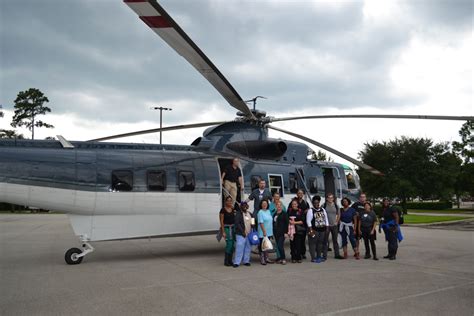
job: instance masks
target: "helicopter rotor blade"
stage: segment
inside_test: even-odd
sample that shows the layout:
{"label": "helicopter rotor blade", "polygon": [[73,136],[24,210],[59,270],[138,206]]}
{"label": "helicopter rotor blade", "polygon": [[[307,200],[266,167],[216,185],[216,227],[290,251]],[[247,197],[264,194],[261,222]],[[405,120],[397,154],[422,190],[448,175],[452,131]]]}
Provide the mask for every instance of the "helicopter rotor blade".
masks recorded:
{"label": "helicopter rotor blade", "polygon": [[181,125],[170,126],[161,128],[157,128],[144,130],[132,132],[120,134],[108,136],[95,139],[88,140],[88,142],[109,140],[119,138],[134,136],[152,133],[163,131],[168,131],[186,129],[194,128],[203,127],[222,124],[227,122],[225,121],[221,121],[217,122],[212,122],[200,123]]}
{"label": "helicopter rotor blade", "polygon": [[300,139],[317,146],[330,152],[346,160],[351,162],[356,165],[376,175],[383,175],[383,173],[372,167],[349,156],[335,149],[314,140],[299,134],[279,128],[267,124],[267,127],[287,134]]}
{"label": "helicopter rotor blade", "polygon": [[124,0],[125,3],[138,15],[140,19],[158,35],[172,48],[192,65],[202,76],[206,78],[231,106],[239,110],[248,118],[255,119],[254,115],[238,93],[220,71],[170,16],[156,0]]}
{"label": "helicopter rotor blade", "polygon": [[271,118],[270,122],[288,121],[292,120],[313,119],[320,119],[343,118],[379,118],[386,119],[384,118],[393,119],[415,119],[438,120],[459,120],[463,121],[474,120],[474,116],[447,116],[425,115],[396,115],[374,114],[376,115],[368,114],[344,114],[342,115],[318,115],[300,116],[277,118]]}

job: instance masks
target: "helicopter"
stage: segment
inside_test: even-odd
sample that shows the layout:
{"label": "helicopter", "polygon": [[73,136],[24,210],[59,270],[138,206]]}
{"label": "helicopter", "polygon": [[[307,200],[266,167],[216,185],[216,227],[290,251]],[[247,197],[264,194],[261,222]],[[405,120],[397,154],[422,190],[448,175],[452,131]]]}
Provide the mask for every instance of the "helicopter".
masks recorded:
{"label": "helicopter", "polygon": [[[381,177],[380,171],[314,139],[274,126],[277,122],[308,119],[373,118],[454,120],[472,120],[474,117],[459,116],[407,115],[322,115],[283,117],[273,117],[255,107],[258,96],[251,100],[252,109],[248,105],[214,64],[171,17],[156,0],[124,0],[125,4],[133,10],[144,23],[189,63],[219,92],[229,105],[238,110],[236,118],[228,121],[203,122],[137,131],[82,141],[70,141],[58,134],[58,140],[32,140],[6,139],[0,140],[0,201],[67,213],[74,233],[79,239],[82,248],[74,247],[66,251],[64,258],[67,264],[80,264],[85,256],[94,251],[91,242],[215,233],[217,222],[217,211],[222,205],[224,194],[221,177],[223,170],[232,163],[233,158],[239,158],[245,193],[255,189],[261,179],[266,181],[271,192],[278,192],[287,204],[298,189],[303,188],[307,195],[333,193],[339,200],[346,196],[354,200],[360,195],[361,189],[357,172],[348,166],[338,163],[313,160],[309,156],[312,151],[305,143],[268,137],[270,129],[284,133],[321,148]],[[189,145],[118,143],[106,141],[130,136],[207,126],[203,134]],[[246,198],[239,191],[238,201]]]}

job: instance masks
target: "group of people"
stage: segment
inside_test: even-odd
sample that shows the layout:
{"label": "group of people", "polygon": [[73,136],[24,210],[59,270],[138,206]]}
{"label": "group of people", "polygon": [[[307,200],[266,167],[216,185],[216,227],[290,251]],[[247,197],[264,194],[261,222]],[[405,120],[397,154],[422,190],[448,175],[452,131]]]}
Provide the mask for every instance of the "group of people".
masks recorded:
{"label": "group of people", "polygon": [[[272,195],[266,187],[266,180],[260,180],[257,188],[248,196],[247,200],[237,203],[234,196],[227,194],[224,205],[219,214],[220,226],[220,234],[225,241],[225,265],[236,267],[241,265],[250,266],[252,246],[249,237],[255,229],[258,234],[259,241],[258,250],[261,265],[265,265],[274,263],[287,264],[287,259],[284,246],[286,238],[290,241],[291,263],[301,263],[306,257],[307,248],[312,262],[319,263],[327,261],[328,251],[333,251],[335,259],[345,259],[349,258],[348,249],[349,242],[353,250],[354,259],[360,260],[360,240],[364,240],[365,250],[364,259],[378,260],[375,241],[376,240],[378,219],[370,203],[366,198],[365,194],[361,194],[359,200],[351,205],[350,199],[346,197],[341,200],[342,207],[338,206],[332,193],[327,193],[325,203],[321,205],[321,197],[316,195],[311,198],[311,206],[304,200],[305,194],[300,188],[286,209],[280,198],[280,194],[276,192]],[[379,228],[379,232],[383,229],[388,245],[388,253],[384,258],[392,260],[396,259],[398,243],[402,238],[399,223],[399,212],[390,206],[388,199],[383,199],[383,211]],[[267,238],[274,241],[276,258],[272,259],[269,251],[265,251],[262,245]],[[250,213],[248,201],[254,200],[254,211]],[[330,247],[329,236],[332,240],[332,250]],[[342,245],[342,256],[338,246]]]}

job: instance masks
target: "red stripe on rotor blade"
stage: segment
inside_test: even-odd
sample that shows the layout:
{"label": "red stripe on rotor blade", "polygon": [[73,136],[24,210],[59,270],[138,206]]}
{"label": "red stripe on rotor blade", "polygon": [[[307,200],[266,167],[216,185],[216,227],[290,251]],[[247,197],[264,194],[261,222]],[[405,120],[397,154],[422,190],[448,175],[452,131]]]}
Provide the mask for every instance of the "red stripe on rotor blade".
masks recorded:
{"label": "red stripe on rotor blade", "polygon": [[140,16],[140,19],[146,23],[150,28],[164,28],[171,27],[171,26],[166,19],[162,16]]}

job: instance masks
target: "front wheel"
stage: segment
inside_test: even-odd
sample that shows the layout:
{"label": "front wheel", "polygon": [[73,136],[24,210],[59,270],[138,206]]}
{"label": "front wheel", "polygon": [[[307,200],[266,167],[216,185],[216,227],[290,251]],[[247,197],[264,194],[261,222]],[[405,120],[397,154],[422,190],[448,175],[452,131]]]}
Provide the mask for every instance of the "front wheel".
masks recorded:
{"label": "front wheel", "polygon": [[65,259],[66,263],[72,265],[81,263],[83,259],[83,257],[77,257],[77,255],[82,253],[82,251],[78,248],[70,248],[65,254]]}

